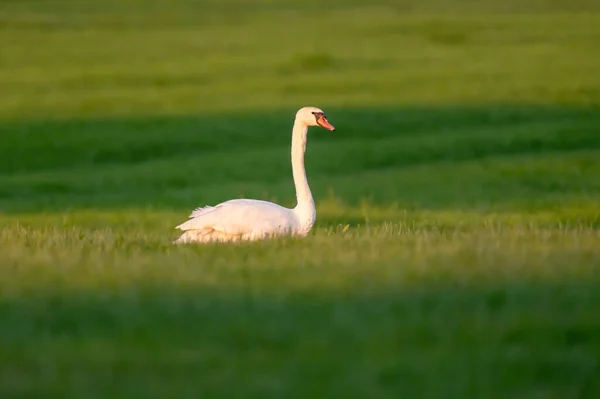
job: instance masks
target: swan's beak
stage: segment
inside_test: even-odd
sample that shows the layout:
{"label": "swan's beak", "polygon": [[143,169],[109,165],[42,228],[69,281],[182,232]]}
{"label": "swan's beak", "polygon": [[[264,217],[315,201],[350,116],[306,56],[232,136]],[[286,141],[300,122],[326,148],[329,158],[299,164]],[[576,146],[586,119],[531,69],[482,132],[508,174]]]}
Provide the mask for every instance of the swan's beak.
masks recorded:
{"label": "swan's beak", "polygon": [[322,127],[331,131],[335,131],[335,127],[329,123],[325,116],[321,115],[317,120],[317,124]]}

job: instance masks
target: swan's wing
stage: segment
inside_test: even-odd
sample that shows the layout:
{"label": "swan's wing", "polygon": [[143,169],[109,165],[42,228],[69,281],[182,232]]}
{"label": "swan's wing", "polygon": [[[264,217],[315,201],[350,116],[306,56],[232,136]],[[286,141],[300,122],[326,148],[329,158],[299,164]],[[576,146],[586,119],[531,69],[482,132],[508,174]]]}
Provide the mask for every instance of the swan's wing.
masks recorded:
{"label": "swan's wing", "polygon": [[210,229],[220,231],[227,234],[244,234],[256,231],[269,231],[281,228],[291,227],[295,220],[292,211],[276,204],[264,201],[240,199],[228,201],[213,207],[204,207],[197,209],[192,213],[193,217],[175,228],[182,230],[199,230]]}

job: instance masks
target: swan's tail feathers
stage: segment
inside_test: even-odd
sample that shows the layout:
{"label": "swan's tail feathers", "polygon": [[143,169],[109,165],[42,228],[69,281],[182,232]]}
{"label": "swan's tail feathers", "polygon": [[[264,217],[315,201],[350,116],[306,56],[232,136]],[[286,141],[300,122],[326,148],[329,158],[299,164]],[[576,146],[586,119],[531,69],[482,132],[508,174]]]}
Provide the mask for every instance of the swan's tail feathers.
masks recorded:
{"label": "swan's tail feathers", "polygon": [[205,206],[203,207],[199,207],[193,210],[191,214],[190,213],[189,218],[194,218],[210,212],[216,209],[216,207],[214,206]]}

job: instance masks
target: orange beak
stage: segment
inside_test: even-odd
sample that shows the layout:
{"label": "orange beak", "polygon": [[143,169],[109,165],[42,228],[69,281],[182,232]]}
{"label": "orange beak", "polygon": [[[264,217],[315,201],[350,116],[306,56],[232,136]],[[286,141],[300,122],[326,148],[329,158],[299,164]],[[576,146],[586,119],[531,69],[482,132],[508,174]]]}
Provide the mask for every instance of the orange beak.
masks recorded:
{"label": "orange beak", "polygon": [[331,131],[335,131],[335,127],[329,123],[325,116],[321,115],[317,120],[317,124],[322,127]]}

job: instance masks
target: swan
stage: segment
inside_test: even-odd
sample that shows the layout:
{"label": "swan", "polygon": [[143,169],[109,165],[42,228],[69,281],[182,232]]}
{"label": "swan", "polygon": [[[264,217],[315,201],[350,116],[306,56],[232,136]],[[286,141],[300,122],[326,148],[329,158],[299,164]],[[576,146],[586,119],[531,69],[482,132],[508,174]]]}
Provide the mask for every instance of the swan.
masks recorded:
{"label": "swan", "polygon": [[296,207],[290,209],[271,202],[252,199],[233,199],[214,206],[207,206],[196,208],[189,216],[189,220],[175,227],[184,233],[173,243],[200,243],[246,241],[254,241],[282,235],[295,236],[306,236],[312,228],[316,218],[316,211],[314,201],[308,183],[304,163],[308,126],[319,126],[332,131],[336,130],[328,121],[325,113],[317,107],[307,106],[299,109],[296,114],[292,132],[291,159],[297,202]]}

